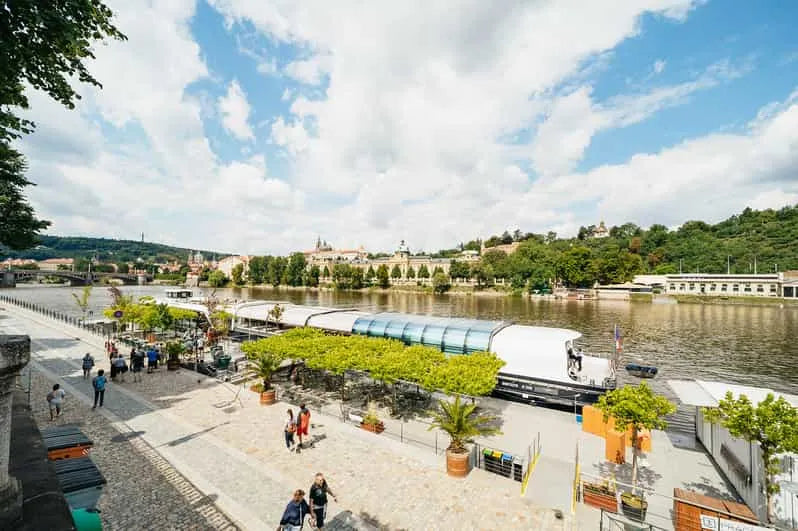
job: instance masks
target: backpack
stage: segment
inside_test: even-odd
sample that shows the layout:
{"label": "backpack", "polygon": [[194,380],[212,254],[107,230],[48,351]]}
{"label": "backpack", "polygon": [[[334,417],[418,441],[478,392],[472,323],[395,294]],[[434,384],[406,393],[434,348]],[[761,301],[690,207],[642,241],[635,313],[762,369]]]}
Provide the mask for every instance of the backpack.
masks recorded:
{"label": "backpack", "polygon": [[53,391],[51,391],[47,393],[46,399],[48,403],[52,401],[54,399],[54,395],[55,396]]}

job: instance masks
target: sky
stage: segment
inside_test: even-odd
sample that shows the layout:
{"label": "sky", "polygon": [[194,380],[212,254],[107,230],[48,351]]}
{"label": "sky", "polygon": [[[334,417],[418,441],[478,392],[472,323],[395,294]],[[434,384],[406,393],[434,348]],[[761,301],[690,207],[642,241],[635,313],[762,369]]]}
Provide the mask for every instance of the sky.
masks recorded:
{"label": "sky", "polygon": [[312,248],[318,236],[337,247],[392,251],[403,238],[413,251],[432,251],[509,230],[573,236],[581,225],[626,223],[678,225],[694,218],[716,223],[746,208],[778,208],[798,200],[798,3],[768,0],[753,3],[743,0],[493,0],[427,1],[293,0],[107,0],[127,41],[98,44],[88,68],[103,85],[102,90],[76,83],[83,98],[72,111],[32,91],[30,116],[38,129],[19,143],[29,160],[29,198],[41,216],[54,222],[49,234],[135,239],[242,254],[280,254]]}

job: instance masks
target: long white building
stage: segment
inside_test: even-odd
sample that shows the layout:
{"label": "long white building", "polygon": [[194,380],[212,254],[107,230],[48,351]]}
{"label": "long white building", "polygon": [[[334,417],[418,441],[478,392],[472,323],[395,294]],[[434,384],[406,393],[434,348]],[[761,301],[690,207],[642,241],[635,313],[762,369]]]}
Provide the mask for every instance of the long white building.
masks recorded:
{"label": "long white building", "polygon": [[700,295],[782,297],[783,273],[759,274],[716,274],[687,273],[665,275],[665,293],[674,295],[685,294]]}

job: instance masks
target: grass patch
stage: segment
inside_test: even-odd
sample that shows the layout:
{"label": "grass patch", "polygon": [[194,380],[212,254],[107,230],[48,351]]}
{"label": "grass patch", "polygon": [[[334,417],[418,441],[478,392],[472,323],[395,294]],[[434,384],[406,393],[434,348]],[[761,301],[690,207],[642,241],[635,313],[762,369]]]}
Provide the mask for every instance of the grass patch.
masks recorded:
{"label": "grass patch", "polygon": [[737,296],[725,296],[697,295],[669,295],[679,303],[710,304],[737,304],[760,305],[798,305],[798,299],[786,299],[778,297]]}

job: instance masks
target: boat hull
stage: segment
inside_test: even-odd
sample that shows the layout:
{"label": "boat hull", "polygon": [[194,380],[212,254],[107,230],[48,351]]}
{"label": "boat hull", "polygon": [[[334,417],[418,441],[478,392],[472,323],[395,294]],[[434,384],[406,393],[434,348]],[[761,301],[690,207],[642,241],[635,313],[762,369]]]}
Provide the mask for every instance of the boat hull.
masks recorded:
{"label": "boat hull", "polygon": [[499,373],[496,387],[492,393],[494,397],[525,403],[541,403],[564,406],[581,406],[593,404],[606,392],[614,388],[614,385],[605,387],[563,383],[526,376]]}

